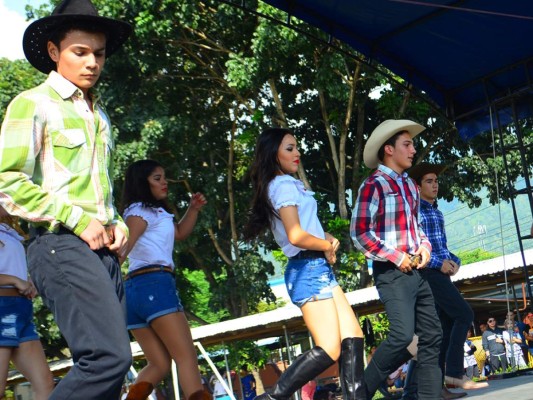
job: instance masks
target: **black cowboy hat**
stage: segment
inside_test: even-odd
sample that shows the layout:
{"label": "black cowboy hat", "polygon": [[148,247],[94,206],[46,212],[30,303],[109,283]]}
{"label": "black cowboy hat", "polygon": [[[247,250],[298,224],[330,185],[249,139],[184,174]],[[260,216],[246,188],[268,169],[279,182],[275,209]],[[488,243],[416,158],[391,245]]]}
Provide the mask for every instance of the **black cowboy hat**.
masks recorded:
{"label": "black cowboy hat", "polygon": [[441,174],[447,167],[443,165],[426,163],[420,163],[410,168],[407,172],[409,176],[417,182],[426,174],[433,173],[437,175],[437,176]]}
{"label": "black cowboy hat", "polygon": [[51,71],[56,69],[56,64],[49,56],[47,46],[51,34],[66,22],[74,22],[74,26],[77,21],[93,24],[96,30],[102,29],[106,34],[106,57],[110,56],[126,41],[132,30],[130,23],[99,16],[96,9],[90,0],[63,0],[53,11],[51,15],[37,20],[30,24],[25,31],[23,39],[23,47],[26,58],[35,68],[42,72],[47,74]]}

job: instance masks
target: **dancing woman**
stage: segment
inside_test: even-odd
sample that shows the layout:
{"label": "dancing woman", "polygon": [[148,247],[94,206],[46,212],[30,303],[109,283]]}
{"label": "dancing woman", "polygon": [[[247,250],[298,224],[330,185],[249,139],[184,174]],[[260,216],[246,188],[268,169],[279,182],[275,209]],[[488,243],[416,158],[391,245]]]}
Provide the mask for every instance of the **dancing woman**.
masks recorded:
{"label": "dancing woman", "polygon": [[295,137],[288,129],[271,128],[262,132],[258,140],[251,175],[254,193],[251,208],[250,219],[244,231],[245,239],[250,240],[258,236],[266,229],[271,229],[277,243],[289,260],[285,272],[285,282],[292,302],[301,309],[305,323],[311,334],[316,346],[298,357],[281,376],[271,392],[260,395],[255,399],[266,400],[287,400],[293,393],[333,364],[339,358],[341,386],[344,400],[366,399],[363,377],[363,334],[353,311],[332,272],[331,264],[335,263],[339,241],[323,230],[317,215],[317,204],[312,192],[305,189],[303,183],[291,176],[298,171],[300,156]]}
{"label": "dancing woman", "polygon": [[177,363],[179,380],[187,400],[203,400],[205,395],[198,367],[197,356],[188,324],[176,288],[174,272],[173,251],[174,241],[184,240],[190,235],[195,225],[199,211],[207,203],[202,193],[193,193],[188,209],[179,222],[174,222],[174,216],[167,202],[168,186],[163,167],[154,160],[142,160],[133,163],[127,169],[123,192],[124,219],[129,229],[130,235],[126,252],[121,255],[123,260],[127,254],[129,261],[129,271],[124,283],[127,305],[127,321],[128,327],[142,348],[148,363],[140,372],[134,384],[130,388],[127,400],[144,400],[169,371],[172,358]]}

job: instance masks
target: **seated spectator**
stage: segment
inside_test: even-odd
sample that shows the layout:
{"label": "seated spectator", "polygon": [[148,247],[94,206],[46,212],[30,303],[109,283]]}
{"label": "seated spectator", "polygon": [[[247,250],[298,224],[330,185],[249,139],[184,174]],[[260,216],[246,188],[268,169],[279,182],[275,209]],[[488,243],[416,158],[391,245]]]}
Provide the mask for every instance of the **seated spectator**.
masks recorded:
{"label": "seated spectator", "polygon": [[[212,389],[213,399],[218,400],[230,400],[231,398],[221,382],[216,374],[213,374],[210,379],[210,385]],[[228,385],[227,374],[224,370],[219,370],[220,375],[222,376],[227,386]]]}
{"label": "seated spectator", "polygon": [[533,358],[533,313],[528,313],[524,319],[524,324],[526,325],[525,329],[523,333],[525,339],[526,339],[528,347],[528,351]]}
{"label": "seated spectator", "polygon": [[524,359],[522,350],[521,346],[522,342],[522,339],[518,329],[518,325],[511,320],[505,320],[505,329],[503,332],[503,338],[505,343],[506,349],[507,358],[513,367],[514,368],[526,368],[527,364]]}
{"label": "seated spectator", "polygon": [[475,353],[477,349],[470,339],[472,335],[471,328],[467,333],[467,338],[464,345],[464,362],[465,374],[470,380],[474,377],[478,378],[480,377],[480,373],[476,358],[475,357]]}
{"label": "seated spectator", "polygon": [[387,383],[389,387],[393,387],[397,389],[403,388],[404,381],[407,370],[408,363],[403,363],[398,369],[388,376],[387,381]]}

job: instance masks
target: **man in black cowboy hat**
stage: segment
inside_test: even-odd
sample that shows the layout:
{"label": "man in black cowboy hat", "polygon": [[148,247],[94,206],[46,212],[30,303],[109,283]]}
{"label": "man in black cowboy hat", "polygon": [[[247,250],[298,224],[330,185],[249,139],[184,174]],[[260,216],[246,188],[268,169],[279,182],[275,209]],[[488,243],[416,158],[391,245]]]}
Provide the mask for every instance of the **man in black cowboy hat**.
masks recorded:
{"label": "man in black cowboy hat", "polygon": [[431,289],[419,271],[428,263],[431,253],[431,245],[418,224],[419,193],[416,184],[405,172],[412,164],[415,153],[413,138],[426,129],[421,125],[409,120],[386,120],[373,131],[366,144],[362,155],[367,168],[377,168],[361,185],[352,215],[350,233],[356,247],[372,260],[374,281],[390,322],[389,336],[380,344],[365,371],[364,376],[368,392],[367,398],[371,398],[387,376],[412,357],[408,349],[416,332],[418,336],[418,369],[424,370],[424,379],[418,383],[418,396],[420,400],[436,400],[440,398],[442,384],[438,358],[441,339],[441,334]]}
{"label": "man in black cowboy hat", "polygon": [[51,310],[72,354],[74,365],[52,393],[50,399],[118,399],[124,377],[131,363],[131,353],[124,312],[122,279],[116,254],[123,250],[127,240],[127,229],[113,204],[112,190],[113,178],[112,153],[114,146],[109,119],[91,90],[100,76],[105,60],[121,46],[131,32],[131,26],[127,23],[99,16],[90,0],[64,0],[54,10],[52,15],[33,22],[24,33],[23,46],[28,61],[38,70],[49,75],[44,84],[18,95],[9,105],[0,135],[0,204],[9,212],[30,222],[33,239],[28,248],[28,267],[33,280],[45,303]]}
{"label": "man in black cowboy hat", "polygon": [[[443,214],[438,208],[437,201],[439,186],[438,177],[445,170],[444,166],[427,163],[421,163],[408,170],[409,176],[415,180],[419,188],[421,197],[420,212],[420,223],[432,246],[432,255],[427,267],[422,272],[431,287],[440,321],[442,326],[443,336],[439,358],[439,362],[447,385],[464,389],[477,389],[488,386],[486,382],[474,382],[465,375],[463,364],[464,352],[463,348],[468,330],[472,323],[474,316],[473,311],[452,282],[450,278],[458,272],[461,264],[460,259],[448,249]],[[466,393],[452,393],[443,387],[443,398],[451,399],[466,395]]]}

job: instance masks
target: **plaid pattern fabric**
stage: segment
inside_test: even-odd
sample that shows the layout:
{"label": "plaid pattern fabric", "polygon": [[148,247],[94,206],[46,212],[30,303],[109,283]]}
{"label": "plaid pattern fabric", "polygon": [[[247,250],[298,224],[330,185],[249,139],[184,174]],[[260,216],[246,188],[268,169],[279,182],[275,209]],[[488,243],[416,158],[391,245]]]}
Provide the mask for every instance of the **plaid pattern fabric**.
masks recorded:
{"label": "plaid pattern fabric", "polygon": [[112,187],[113,177],[112,152],[114,148],[109,119],[95,98],[92,113],[81,90],[53,70],[42,85],[20,94],[9,105],[0,133],[0,203],[8,212],[53,231],[63,225],[80,235],[93,217],[103,224],[120,223],[122,229],[127,230],[113,205]]}
{"label": "plaid pattern fabric", "polygon": [[460,259],[448,250],[444,219],[442,212],[437,207],[436,201],[432,204],[422,199],[420,201],[420,223],[423,230],[432,246],[432,252],[430,260],[427,267],[440,270],[441,267],[444,260],[448,259],[453,261],[460,265]]}
{"label": "plaid pattern fabric", "polygon": [[400,175],[384,165],[380,165],[376,171],[364,181],[359,190],[358,197],[352,215],[350,230],[351,237],[356,247],[364,253],[366,257],[379,261],[390,261],[400,266],[405,253],[413,253],[421,246],[425,246],[431,253],[431,245],[418,223],[419,195],[416,183],[405,174]]}

